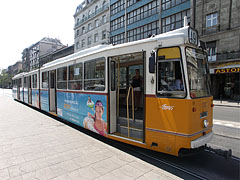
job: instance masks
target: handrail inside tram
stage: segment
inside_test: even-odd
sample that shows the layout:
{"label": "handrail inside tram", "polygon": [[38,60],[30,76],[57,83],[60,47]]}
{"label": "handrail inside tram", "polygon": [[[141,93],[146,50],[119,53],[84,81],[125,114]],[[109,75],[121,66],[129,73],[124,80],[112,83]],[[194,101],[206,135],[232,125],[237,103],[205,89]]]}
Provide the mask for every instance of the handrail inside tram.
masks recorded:
{"label": "handrail inside tram", "polygon": [[129,131],[130,126],[129,119],[129,102],[128,104],[129,100],[129,96],[131,91],[132,91],[132,118],[135,122],[134,113],[134,99],[133,88],[131,85],[128,90],[127,99],[127,114],[128,128],[128,137],[130,137],[130,132],[129,134],[130,129]]}

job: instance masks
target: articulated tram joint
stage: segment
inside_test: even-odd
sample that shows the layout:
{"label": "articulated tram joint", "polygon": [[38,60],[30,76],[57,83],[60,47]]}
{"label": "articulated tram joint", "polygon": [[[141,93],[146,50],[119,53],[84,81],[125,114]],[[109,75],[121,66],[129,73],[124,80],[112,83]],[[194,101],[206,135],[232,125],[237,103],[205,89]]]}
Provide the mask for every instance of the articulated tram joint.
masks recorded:
{"label": "articulated tram joint", "polygon": [[225,159],[229,160],[232,156],[232,150],[231,149],[227,150],[218,149],[214,149],[209,146],[209,148],[206,144],[205,146],[205,150],[210,151],[208,152],[212,152],[220,156],[224,156],[225,158]]}

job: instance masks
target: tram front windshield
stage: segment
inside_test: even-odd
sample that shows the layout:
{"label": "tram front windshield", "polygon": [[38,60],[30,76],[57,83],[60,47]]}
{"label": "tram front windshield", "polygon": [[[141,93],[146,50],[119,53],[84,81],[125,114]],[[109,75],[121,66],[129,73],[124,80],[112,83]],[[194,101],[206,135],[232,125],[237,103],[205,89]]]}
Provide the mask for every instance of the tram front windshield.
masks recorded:
{"label": "tram front windshield", "polygon": [[211,95],[210,90],[210,79],[209,74],[207,61],[207,57],[202,50],[200,50],[192,48],[187,47],[186,49],[187,67],[188,71],[188,75],[190,91],[191,98],[196,98],[209,96]]}

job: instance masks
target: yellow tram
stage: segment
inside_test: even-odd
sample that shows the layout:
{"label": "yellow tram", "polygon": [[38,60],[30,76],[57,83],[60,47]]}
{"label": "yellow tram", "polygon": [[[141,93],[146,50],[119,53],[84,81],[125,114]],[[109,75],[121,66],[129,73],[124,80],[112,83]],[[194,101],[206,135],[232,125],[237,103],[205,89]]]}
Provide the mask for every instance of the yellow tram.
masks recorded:
{"label": "yellow tram", "polygon": [[73,123],[88,129],[105,137],[137,146],[178,156],[184,150],[196,149],[203,146],[210,141],[213,135],[212,131],[213,121],[213,101],[210,91],[210,83],[207,56],[203,48],[199,46],[197,32],[190,27],[184,27],[173,31],[141,40],[118,45],[102,45],[87,49],[46,64],[38,70],[18,75],[13,78],[13,97],[18,100],[60,117]]}

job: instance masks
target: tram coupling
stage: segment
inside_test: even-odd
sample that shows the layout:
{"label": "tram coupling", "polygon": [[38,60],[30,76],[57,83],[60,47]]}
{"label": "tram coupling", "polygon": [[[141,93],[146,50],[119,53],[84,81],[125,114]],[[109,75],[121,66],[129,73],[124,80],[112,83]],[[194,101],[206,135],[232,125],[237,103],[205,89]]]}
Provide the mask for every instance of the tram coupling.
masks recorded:
{"label": "tram coupling", "polygon": [[205,150],[206,150],[210,152],[212,152],[220,156],[224,156],[225,158],[225,159],[229,160],[232,156],[232,150],[231,149],[227,150],[217,149],[213,149],[213,148],[209,146],[209,148],[206,144],[205,146]]}

